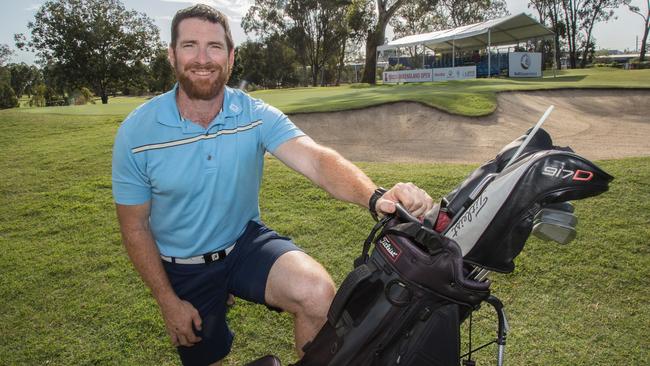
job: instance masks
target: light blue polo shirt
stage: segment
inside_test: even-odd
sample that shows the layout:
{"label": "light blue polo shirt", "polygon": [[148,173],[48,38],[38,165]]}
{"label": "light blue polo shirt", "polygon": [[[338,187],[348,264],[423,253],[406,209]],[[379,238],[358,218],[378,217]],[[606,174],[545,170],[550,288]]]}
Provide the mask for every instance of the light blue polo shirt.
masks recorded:
{"label": "light blue polo shirt", "polygon": [[126,206],[151,202],[150,227],[161,254],[176,257],[189,257],[228,247],[241,235],[250,220],[260,221],[259,196],[265,152],[272,152],[287,140],[304,135],[282,112],[238,90],[226,88],[222,110],[206,129],[181,117],[175,101],[176,85],[173,90],[150,100],[131,113],[121,125],[116,135],[113,152],[112,187],[115,202]]}

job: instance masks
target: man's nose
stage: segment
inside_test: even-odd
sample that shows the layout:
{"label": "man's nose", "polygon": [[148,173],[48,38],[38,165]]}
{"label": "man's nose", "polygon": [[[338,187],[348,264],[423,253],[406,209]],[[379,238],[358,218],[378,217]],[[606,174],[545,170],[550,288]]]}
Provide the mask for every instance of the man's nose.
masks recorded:
{"label": "man's nose", "polygon": [[211,61],[209,56],[208,53],[208,47],[199,47],[199,51],[197,57],[197,61],[201,64],[205,64]]}

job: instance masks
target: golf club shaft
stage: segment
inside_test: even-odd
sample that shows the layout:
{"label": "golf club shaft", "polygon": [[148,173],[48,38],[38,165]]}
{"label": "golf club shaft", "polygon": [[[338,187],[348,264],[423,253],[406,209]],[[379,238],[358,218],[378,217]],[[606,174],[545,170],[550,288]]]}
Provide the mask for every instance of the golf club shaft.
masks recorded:
{"label": "golf club shaft", "polygon": [[523,151],[533,137],[548,117],[554,108],[554,105],[551,105],[533,128],[524,141],[520,146],[516,152],[504,168],[505,169],[515,161]]}

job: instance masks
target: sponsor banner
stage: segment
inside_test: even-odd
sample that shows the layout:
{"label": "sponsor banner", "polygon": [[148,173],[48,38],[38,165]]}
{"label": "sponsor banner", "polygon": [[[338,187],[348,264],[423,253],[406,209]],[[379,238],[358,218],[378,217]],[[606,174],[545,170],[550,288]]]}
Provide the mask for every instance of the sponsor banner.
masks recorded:
{"label": "sponsor banner", "polygon": [[383,73],[383,82],[386,83],[411,82],[425,82],[432,81],[432,77],[433,69],[419,69],[417,70],[412,70],[390,71]]}
{"label": "sponsor banner", "polygon": [[509,77],[542,77],[542,72],[541,68],[542,62],[542,57],[541,53],[527,52],[511,52],[509,55]]}
{"label": "sponsor banner", "polygon": [[445,68],[439,68],[433,69],[433,81],[442,81],[457,80],[472,79],[476,78],[477,73],[476,66],[459,66],[461,67]]}

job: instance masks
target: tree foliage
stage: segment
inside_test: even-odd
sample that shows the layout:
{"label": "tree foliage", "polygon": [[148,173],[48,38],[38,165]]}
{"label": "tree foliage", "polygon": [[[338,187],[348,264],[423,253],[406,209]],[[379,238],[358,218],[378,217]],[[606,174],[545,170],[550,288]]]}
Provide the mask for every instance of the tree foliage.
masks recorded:
{"label": "tree foliage", "polygon": [[154,92],[165,92],[171,89],[176,81],[175,74],[171,64],[169,62],[167,48],[161,47],[156,50],[154,58],[149,64],[149,77],[148,81],[149,85],[149,91]]}
{"label": "tree foliage", "polygon": [[569,58],[569,64],[571,68],[577,68],[579,56],[581,55],[580,67],[585,67],[590,49],[594,49],[594,41],[592,37],[592,32],[595,24],[599,22],[605,22],[614,17],[614,9],[618,8],[623,2],[623,0],[559,0],[564,21],[565,27],[565,33],[564,38],[566,39]]}
{"label": "tree foliage", "polygon": [[266,38],[263,42],[257,41],[249,41],[245,42],[238,47],[236,54],[235,67],[238,71],[234,78],[233,82],[243,82],[266,88],[275,88],[281,86],[293,86],[298,84],[298,75],[296,75],[297,64],[295,52],[290,46],[287,40],[279,34],[275,34]]}
{"label": "tree foliage", "polygon": [[13,54],[13,50],[7,45],[5,44],[0,44],[0,67],[4,66],[5,63],[10,59]]}
{"label": "tree foliage", "polygon": [[158,29],[150,18],[144,14],[127,10],[119,0],[48,0],[37,11],[34,21],[27,24],[32,36],[28,42],[20,34],[16,37],[17,45],[35,51],[42,64],[52,64],[51,71],[56,71],[63,79],[66,89],[71,90],[89,85],[101,98],[103,103],[107,103],[108,95],[132,76],[130,69],[133,65],[151,60],[160,43]]}
{"label": "tree foliage", "polygon": [[43,83],[43,77],[41,72],[35,65],[28,65],[24,63],[12,64],[7,65],[10,75],[10,84],[19,99],[23,94],[32,95],[34,87],[39,83]]}
{"label": "tree foliage", "polygon": [[312,86],[317,84],[324,66],[333,58],[340,54],[341,47],[345,44],[349,34],[349,28],[345,21],[348,8],[353,2],[349,0],[258,0],[250,7],[242,22],[242,26],[246,33],[256,33],[263,43],[272,38],[286,40],[293,50],[298,61],[302,64],[305,71],[309,68]]}
{"label": "tree foliage", "polygon": [[18,99],[15,94],[13,90],[9,84],[5,82],[0,82],[0,109],[4,109],[17,107],[19,104]]}
{"label": "tree foliage", "polygon": [[386,28],[390,20],[401,7],[408,2],[405,0],[376,0],[377,10],[377,15],[374,23],[369,28],[367,32],[366,43],[366,57],[363,75],[362,82],[372,84],[376,84],[376,61],[377,47],[384,43]]}
{"label": "tree foliage", "polygon": [[644,29],[641,44],[640,54],[639,61],[645,61],[645,56],[647,49],[646,50],[648,39],[648,35],[650,31],[650,0],[646,0],[646,9],[645,16],[641,9],[641,8],[636,6],[630,5],[630,0],[625,0],[624,2],[627,6],[629,10],[641,16],[644,22]]}
{"label": "tree foliage", "polygon": [[447,20],[447,28],[453,28],[480,22],[491,19],[502,17],[508,14],[507,7],[504,0],[441,0],[438,9],[440,18]]}

